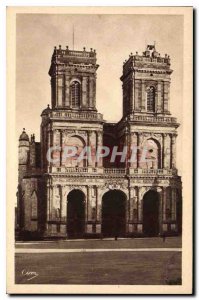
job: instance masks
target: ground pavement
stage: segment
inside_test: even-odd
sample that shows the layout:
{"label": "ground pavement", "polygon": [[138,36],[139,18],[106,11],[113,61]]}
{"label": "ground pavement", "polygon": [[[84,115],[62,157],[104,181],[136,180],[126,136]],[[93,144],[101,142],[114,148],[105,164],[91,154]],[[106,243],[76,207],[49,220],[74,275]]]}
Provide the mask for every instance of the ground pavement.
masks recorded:
{"label": "ground pavement", "polygon": [[118,239],[116,242],[114,239],[92,240],[72,240],[33,242],[17,242],[15,252],[15,279],[17,284],[90,284],[143,285],[152,284],[156,285],[165,284],[181,284],[181,237],[168,237],[164,242],[162,238],[146,238]]}

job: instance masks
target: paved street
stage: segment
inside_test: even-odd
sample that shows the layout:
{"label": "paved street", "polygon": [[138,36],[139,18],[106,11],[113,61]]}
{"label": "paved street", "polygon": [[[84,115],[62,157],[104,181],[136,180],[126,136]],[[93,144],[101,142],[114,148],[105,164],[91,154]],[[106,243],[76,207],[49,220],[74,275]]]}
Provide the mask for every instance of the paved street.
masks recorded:
{"label": "paved street", "polygon": [[141,238],[123,239],[119,238],[116,242],[113,238],[111,239],[107,239],[99,240],[101,239],[93,240],[65,240],[51,241],[35,242],[37,241],[29,242],[16,242],[16,248],[32,248],[36,249],[38,248],[43,249],[47,249],[51,248],[56,249],[58,248],[63,249],[85,248],[89,249],[89,248],[93,249],[98,248],[131,248],[129,249],[136,248],[181,248],[181,237],[167,237],[164,243],[162,239],[163,238],[155,237],[153,238]]}
{"label": "paved street", "polygon": [[16,283],[31,284],[122,284],[175,284],[180,282],[181,274],[181,239],[178,237],[174,238],[167,238],[164,243],[161,238],[139,239],[119,239],[118,241],[110,240],[93,240],[37,242],[16,243]]}

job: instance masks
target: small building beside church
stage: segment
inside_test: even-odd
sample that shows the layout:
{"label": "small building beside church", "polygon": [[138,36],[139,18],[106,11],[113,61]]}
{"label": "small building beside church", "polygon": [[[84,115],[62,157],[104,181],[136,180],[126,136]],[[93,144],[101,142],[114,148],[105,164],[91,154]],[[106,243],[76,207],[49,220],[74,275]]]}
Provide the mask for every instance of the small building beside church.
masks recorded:
{"label": "small building beside church", "polygon": [[[154,45],[148,45],[142,54],[130,54],[129,58],[123,63],[123,73],[121,77],[123,93],[123,116],[117,123],[106,122],[96,108],[96,73],[99,66],[97,62],[97,55],[94,49],[80,51],[64,49],[60,46],[54,49],[52,56],[49,73],[51,80],[51,105],[41,112],[40,141],[36,143],[34,133],[29,137],[24,129],[19,138],[19,168],[17,200],[17,224],[21,238],[77,238],[84,237],[141,236],[176,235],[181,233],[182,227],[182,189],[181,180],[176,167],[176,142],[178,123],[176,118],[172,116],[169,109],[171,76],[172,72],[170,59],[168,55],[162,56],[158,53]],[[106,146],[112,150],[116,145],[121,150],[125,146],[129,149],[136,148],[135,159],[130,162],[127,156],[124,161],[119,160],[111,161],[109,156],[99,160],[86,160],[78,161],[78,154],[74,157],[63,158],[64,149],[65,145],[77,147],[78,151],[88,146],[95,152],[99,147]],[[51,146],[60,150],[54,153],[56,158],[53,162],[48,160],[47,153]],[[143,149],[147,149],[146,160],[142,159]]]}

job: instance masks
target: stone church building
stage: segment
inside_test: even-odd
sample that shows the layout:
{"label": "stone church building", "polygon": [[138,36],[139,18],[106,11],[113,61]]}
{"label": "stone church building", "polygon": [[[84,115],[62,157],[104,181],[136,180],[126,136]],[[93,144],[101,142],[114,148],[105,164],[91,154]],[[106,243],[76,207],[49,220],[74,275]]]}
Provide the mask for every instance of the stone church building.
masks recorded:
{"label": "stone church building", "polygon": [[[19,138],[19,168],[17,200],[17,230],[22,238],[66,238],[120,236],[157,236],[162,234],[175,235],[181,233],[182,223],[182,210],[181,181],[176,168],[176,141],[178,124],[176,118],[172,117],[169,109],[171,74],[170,59],[169,55],[162,56],[157,52],[154,45],[148,45],[142,54],[130,54],[128,59],[123,63],[123,73],[121,77],[123,92],[123,114],[121,120],[116,123],[106,122],[96,108],[96,74],[98,67],[95,49],[79,51],[55,47],[52,57],[49,72],[51,79],[51,105],[41,112],[40,142],[36,142],[34,134],[29,137],[24,130]],[[78,155],[64,159],[63,150],[65,145],[75,145],[78,151],[88,146],[95,150],[104,145],[112,149],[115,145],[120,149],[125,146],[130,149],[133,145],[137,150],[134,161],[129,161],[126,156],[124,161],[117,160],[111,163],[110,156],[97,161],[84,159],[79,163],[77,159]],[[57,159],[52,162],[47,159],[47,152],[50,147],[58,147],[54,154]],[[144,161],[140,158],[145,147],[148,152]]]}

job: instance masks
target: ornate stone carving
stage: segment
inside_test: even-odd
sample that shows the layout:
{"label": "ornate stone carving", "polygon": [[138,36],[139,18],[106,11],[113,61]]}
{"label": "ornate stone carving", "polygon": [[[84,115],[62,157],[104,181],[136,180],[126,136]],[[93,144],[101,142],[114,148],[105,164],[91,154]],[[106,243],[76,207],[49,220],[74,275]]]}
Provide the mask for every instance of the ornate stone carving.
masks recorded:
{"label": "ornate stone carving", "polygon": [[[40,198],[47,203],[46,219],[52,221],[51,217],[54,208],[61,208],[61,217],[67,218],[67,196],[70,191],[78,189],[84,193],[86,202],[86,229],[90,226],[90,221],[97,221],[99,226],[96,232],[100,233],[102,205],[102,198],[105,193],[111,190],[120,190],[125,193],[127,200],[127,207],[126,211],[127,219],[139,223],[139,228],[142,227],[142,211],[143,197],[146,192],[152,189],[162,194],[162,189],[169,187],[173,189],[172,196],[175,200],[176,187],[181,191],[181,181],[175,169],[175,156],[176,152],[175,145],[176,130],[178,126],[176,118],[169,115],[168,109],[170,77],[170,63],[168,58],[156,57],[147,57],[143,54],[133,56],[134,71],[132,73],[132,58],[125,63],[122,76],[124,97],[124,113],[122,119],[117,123],[106,124],[108,129],[103,125],[104,121],[102,115],[95,111],[95,80],[97,67],[96,62],[96,56],[93,51],[77,51],[57,49],[54,53],[50,73],[53,81],[52,88],[54,97],[59,99],[53,99],[51,111],[42,117],[42,134],[41,142],[43,167],[38,171],[28,171],[28,178],[24,177],[21,184],[27,200],[33,189],[38,189],[38,184],[44,180],[44,190]],[[93,149],[103,145],[103,133],[111,133],[120,145],[124,142],[129,147],[133,145],[141,148],[148,139],[153,139],[158,142],[161,164],[157,165],[142,164],[141,160],[142,150],[137,150],[137,162],[118,168],[117,163],[113,169],[105,169],[102,159],[98,165],[86,163],[86,167],[65,167],[60,163],[59,167],[50,165],[46,167],[44,158],[47,147],[56,144],[61,146],[74,135],[80,138],[85,145],[91,145]],[[70,94],[70,80],[77,80],[81,85],[81,97],[75,102],[81,102],[77,108],[73,109]],[[146,98],[146,88],[151,85],[156,87],[155,109],[162,114],[147,111]],[[73,60],[67,65],[63,61],[58,62],[63,53]],[[96,208],[97,218],[92,217],[92,208]],[[54,224],[53,234],[59,235],[56,224]],[[44,228],[49,224],[42,224]],[[38,175],[37,179],[33,175]],[[29,210],[26,207],[25,212]]]}

